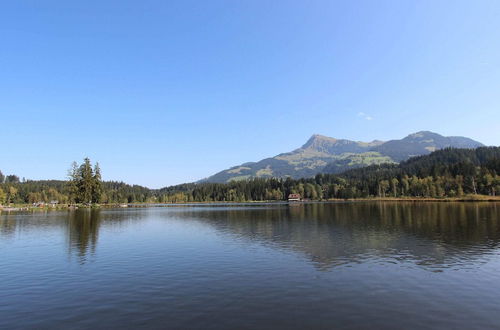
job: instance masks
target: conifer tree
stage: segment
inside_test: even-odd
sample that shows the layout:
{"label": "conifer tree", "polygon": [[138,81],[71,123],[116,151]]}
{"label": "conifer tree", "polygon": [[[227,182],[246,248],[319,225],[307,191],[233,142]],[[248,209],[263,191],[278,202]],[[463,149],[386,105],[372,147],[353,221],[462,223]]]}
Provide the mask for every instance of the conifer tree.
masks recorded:
{"label": "conifer tree", "polygon": [[100,202],[102,191],[101,172],[98,164],[97,163],[93,169],[89,158],[85,158],[83,163],[79,166],[76,162],[73,163],[69,173],[69,178],[68,187],[72,201],[79,203],[91,204]]}
{"label": "conifer tree", "polygon": [[99,164],[97,162],[94,168],[93,184],[92,197],[92,201],[95,203],[99,203],[101,199],[102,191],[102,182],[100,169]]}

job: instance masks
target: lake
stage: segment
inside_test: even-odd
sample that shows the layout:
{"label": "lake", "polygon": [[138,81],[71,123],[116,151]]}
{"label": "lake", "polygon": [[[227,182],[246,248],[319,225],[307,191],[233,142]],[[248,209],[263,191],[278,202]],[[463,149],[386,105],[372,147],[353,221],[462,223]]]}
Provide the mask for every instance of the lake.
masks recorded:
{"label": "lake", "polygon": [[170,328],[223,329],[365,329],[382,328],[387,329],[500,328],[500,203],[459,203],[354,202],[348,203],[275,204],[231,204],[16,213],[0,213],[0,329]]}

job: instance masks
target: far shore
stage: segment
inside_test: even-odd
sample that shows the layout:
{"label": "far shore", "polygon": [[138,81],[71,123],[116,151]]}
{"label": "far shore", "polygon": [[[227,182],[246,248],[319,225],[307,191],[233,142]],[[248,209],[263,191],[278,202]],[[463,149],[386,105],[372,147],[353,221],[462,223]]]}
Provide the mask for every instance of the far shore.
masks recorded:
{"label": "far shore", "polygon": [[81,205],[62,204],[39,206],[34,206],[30,204],[18,204],[7,206],[0,205],[0,211],[8,212],[23,211],[52,210],[72,210],[81,208],[85,209],[96,208],[122,208],[145,207],[159,207],[164,206],[187,205],[234,204],[286,204],[297,205],[311,203],[331,203],[354,202],[500,202],[500,196],[474,195],[466,195],[468,196],[456,197],[435,198],[423,197],[379,197],[365,198],[343,199],[313,200],[306,200],[289,202],[289,201],[264,200],[260,201],[243,201],[239,202],[231,201],[217,201],[195,202],[150,203],[124,203],[120,204],[116,203],[109,204]]}

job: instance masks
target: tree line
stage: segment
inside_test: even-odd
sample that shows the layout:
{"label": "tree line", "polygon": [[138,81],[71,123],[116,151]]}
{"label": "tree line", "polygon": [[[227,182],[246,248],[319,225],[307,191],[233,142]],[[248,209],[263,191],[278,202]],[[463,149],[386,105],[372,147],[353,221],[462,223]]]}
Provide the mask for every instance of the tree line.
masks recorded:
{"label": "tree line", "polygon": [[353,169],[340,174],[317,174],[314,178],[292,179],[256,179],[224,183],[204,183],[191,186],[184,186],[179,189],[159,190],[163,202],[247,201],[286,200],[289,194],[296,193],[305,199],[318,200],[381,197],[419,197],[433,198],[460,197],[470,194],[477,194],[495,196],[500,193],[500,147],[482,147],[475,149],[459,149],[449,148],[436,151],[428,155],[415,157],[399,164],[385,164]]}
{"label": "tree line", "polygon": [[[58,204],[91,204],[134,203],[134,202],[149,203],[156,202],[157,198],[154,191],[145,187],[113,181],[102,181],[100,168],[98,162],[93,166],[89,158],[85,158],[81,164],[73,163],[68,173],[68,180],[20,180],[16,175],[4,176],[0,171],[0,204],[8,204],[12,203],[21,204],[57,203]],[[11,180],[14,176],[18,180]]]}
{"label": "tree line", "polygon": [[340,174],[318,174],[312,178],[295,179],[285,178],[255,179],[225,183],[190,183],[158,189],[150,189],[140,186],[111,181],[103,182],[98,164],[93,166],[88,158],[81,164],[73,164],[67,181],[50,180],[46,181],[18,180],[6,180],[6,176],[0,176],[0,204],[11,203],[32,203],[56,201],[69,204],[74,203],[92,204],[97,203],[165,203],[188,202],[212,202],[279,201],[286,200],[289,194],[295,193],[306,199],[315,200],[385,197],[422,197],[435,198],[460,197],[470,194],[497,196],[500,192],[500,147],[483,147],[475,149],[443,149],[424,156],[415,157],[399,164],[385,164],[353,169]]}

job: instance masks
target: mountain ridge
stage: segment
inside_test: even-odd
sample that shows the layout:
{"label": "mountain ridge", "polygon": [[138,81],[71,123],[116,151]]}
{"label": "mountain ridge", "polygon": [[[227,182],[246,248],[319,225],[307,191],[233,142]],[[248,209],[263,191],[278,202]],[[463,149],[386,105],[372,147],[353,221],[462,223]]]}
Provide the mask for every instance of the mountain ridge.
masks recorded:
{"label": "mountain ridge", "polygon": [[349,169],[385,163],[398,163],[411,157],[428,154],[436,150],[449,147],[456,148],[476,148],[484,145],[479,142],[466,137],[458,136],[447,137],[430,131],[421,131],[411,134],[399,140],[391,140],[387,141],[375,140],[368,142],[334,138],[319,134],[314,134],[300,147],[289,152],[281,153],[273,157],[269,157],[256,162],[247,162],[219,172],[207,178],[201,180],[198,182],[227,182],[233,180],[243,180],[253,178],[288,177],[297,178],[314,176],[318,173],[339,173]]}

